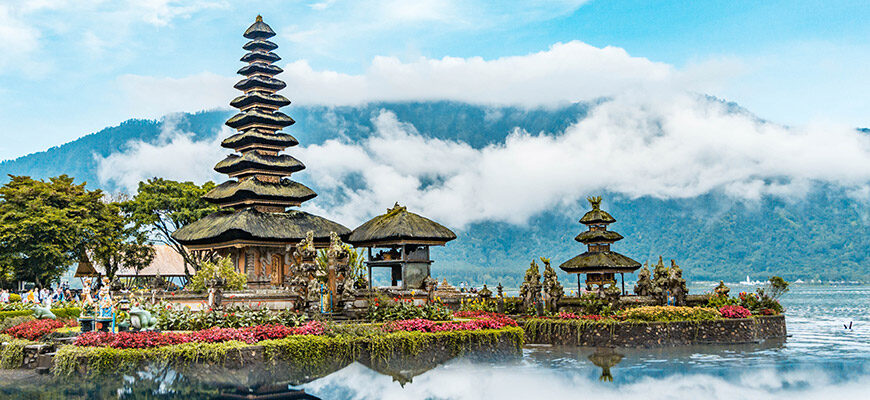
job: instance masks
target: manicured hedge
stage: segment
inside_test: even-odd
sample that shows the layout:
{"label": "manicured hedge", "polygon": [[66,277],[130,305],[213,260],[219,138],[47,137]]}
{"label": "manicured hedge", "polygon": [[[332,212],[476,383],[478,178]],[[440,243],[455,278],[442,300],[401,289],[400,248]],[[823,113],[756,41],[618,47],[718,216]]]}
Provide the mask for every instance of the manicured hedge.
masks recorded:
{"label": "manicured hedge", "polygon": [[259,359],[243,361],[243,364],[259,361],[265,362],[266,367],[288,367],[295,372],[313,376],[327,373],[347,365],[354,361],[369,362],[387,362],[398,357],[415,357],[426,351],[436,351],[446,357],[453,357],[470,351],[506,349],[513,354],[521,354],[523,339],[523,330],[517,327],[473,331],[458,331],[427,333],[421,332],[397,332],[377,335],[359,336],[341,334],[332,336],[306,335],[291,336],[281,339],[262,341],[253,345],[237,341],[214,343],[191,343],[139,349],[121,349],[106,347],[63,346],[57,351],[53,372],[59,375],[69,375],[75,373],[84,373],[101,375],[131,372],[148,363],[164,364],[182,368],[204,363],[218,365],[256,354]]}
{"label": "manicured hedge", "polygon": [[[80,314],[82,309],[75,307],[70,307],[66,308],[61,308],[51,309],[52,313],[59,319],[66,319],[77,318]],[[0,311],[0,321],[5,320],[3,319],[19,316],[24,316],[33,314],[33,310],[27,309],[25,310]]]}

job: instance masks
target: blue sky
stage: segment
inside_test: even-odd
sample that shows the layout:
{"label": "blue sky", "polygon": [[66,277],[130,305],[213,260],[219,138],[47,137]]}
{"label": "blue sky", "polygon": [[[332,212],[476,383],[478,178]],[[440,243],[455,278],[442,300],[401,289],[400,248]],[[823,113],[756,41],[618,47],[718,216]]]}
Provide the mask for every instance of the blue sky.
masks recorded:
{"label": "blue sky", "polygon": [[[462,81],[463,77],[449,76],[470,71],[486,74],[501,64],[487,62],[516,56],[503,86],[516,85],[525,75],[546,83],[577,79],[607,80],[609,67],[631,76],[631,72],[679,76],[652,80],[689,91],[708,93],[737,102],[763,118],[789,125],[834,124],[848,126],[870,126],[870,76],[865,72],[870,58],[870,5],[865,1],[528,1],[275,1],[59,0],[11,1],[0,2],[0,121],[2,128],[1,160],[48,148],[133,117],[155,118],[172,111],[190,111],[221,106],[230,101],[232,76],[240,64],[242,32],[259,12],[280,35],[274,39],[283,63],[294,63],[286,80],[297,85],[300,95],[297,99],[291,83],[285,94],[294,100],[328,104],[384,99],[449,98],[480,103],[499,102],[495,90],[488,96],[486,88],[467,88],[484,94],[458,94],[427,85],[426,66],[450,56],[466,67],[443,73],[444,64],[432,69],[442,82]],[[505,99],[530,106],[561,100],[581,100],[608,90],[580,90],[575,94],[555,91],[550,98],[529,91],[525,97],[533,100]],[[424,70],[403,83],[377,73],[383,65]],[[555,71],[550,64],[592,50],[591,66],[574,59],[577,70]],[[650,90],[643,79],[635,77],[614,80],[614,85],[640,85]],[[542,52],[554,55],[526,62],[525,56]],[[556,43],[575,43],[554,50]],[[347,83],[358,85],[343,93]],[[615,51],[594,53],[609,46]],[[378,92],[384,86],[395,86],[388,91]]]}

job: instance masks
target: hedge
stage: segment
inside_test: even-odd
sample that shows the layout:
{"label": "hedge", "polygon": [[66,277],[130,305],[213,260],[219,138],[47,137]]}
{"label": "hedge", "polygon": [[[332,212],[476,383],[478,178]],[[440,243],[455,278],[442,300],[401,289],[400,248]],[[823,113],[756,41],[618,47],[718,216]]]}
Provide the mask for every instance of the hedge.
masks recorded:
{"label": "hedge", "polygon": [[245,359],[245,354],[252,355],[254,361],[263,361],[266,368],[290,370],[295,374],[310,376],[322,376],[356,361],[381,364],[404,358],[419,358],[425,351],[433,351],[447,358],[481,350],[490,355],[498,349],[514,355],[521,354],[523,342],[523,330],[517,326],[494,330],[458,331],[429,333],[417,332],[398,332],[380,335],[358,336],[343,334],[332,336],[296,335],[274,340],[267,340],[251,345],[236,341],[216,343],[190,343],[142,349],[119,349],[104,347],[63,346],[57,351],[54,361],[53,372],[58,375],[70,375],[76,373],[99,375],[113,375],[131,372],[149,363],[179,367],[195,367],[202,363],[223,366],[229,363],[244,364],[250,361]]}
{"label": "hedge", "polygon": [[[82,309],[75,307],[70,307],[66,308],[61,308],[51,309],[52,313],[59,319],[66,319],[77,318],[80,314]],[[4,311],[0,311],[0,321],[11,317],[31,315],[35,311],[27,309],[29,310],[20,310]]]}

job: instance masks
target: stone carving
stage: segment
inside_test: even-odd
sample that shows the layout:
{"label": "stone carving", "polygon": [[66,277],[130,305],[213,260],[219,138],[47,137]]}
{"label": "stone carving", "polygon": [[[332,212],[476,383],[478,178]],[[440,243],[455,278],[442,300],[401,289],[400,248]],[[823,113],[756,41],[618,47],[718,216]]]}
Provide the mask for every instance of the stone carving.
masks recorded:
{"label": "stone carving", "polygon": [[652,294],[652,282],[650,276],[651,275],[647,263],[644,264],[638,275],[638,279],[634,289],[634,294],[641,296],[648,296]]}
{"label": "stone carving", "polygon": [[550,264],[550,258],[540,257],[540,260],[544,263],[543,287],[544,292],[547,298],[546,304],[549,311],[555,311],[557,302],[564,296],[564,290],[561,284],[559,283],[557,274]]}
{"label": "stone carving", "polygon": [[731,289],[724,284],[724,283],[725,282],[720,280],[720,282],[718,286],[714,288],[713,293],[717,296],[728,297],[730,290]]}
{"label": "stone carving", "polygon": [[685,301],[688,290],[686,284],[686,280],[682,278],[682,269],[676,264],[674,260],[671,260],[671,267],[669,268],[668,279],[668,287],[671,294],[675,300],[675,305],[681,306],[685,305]]}
{"label": "stone carving", "polygon": [[535,308],[540,301],[540,296],[542,287],[540,274],[537,263],[533,260],[526,272],[525,277],[520,289],[520,296],[523,300],[523,304],[525,309]]}

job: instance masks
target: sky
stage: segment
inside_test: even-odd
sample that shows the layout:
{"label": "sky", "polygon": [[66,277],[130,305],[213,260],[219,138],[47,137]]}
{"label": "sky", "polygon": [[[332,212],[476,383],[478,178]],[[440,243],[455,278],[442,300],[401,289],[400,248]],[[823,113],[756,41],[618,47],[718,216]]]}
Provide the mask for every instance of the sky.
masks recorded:
{"label": "sky", "polygon": [[788,126],[814,126],[820,124],[855,127],[870,126],[870,74],[865,73],[870,57],[870,5],[861,1],[629,1],[583,0],[513,1],[443,0],[310,1],[150,0],[2,0],[0,8],[0,159],[9,159],[58,145],[130,118],[159,118],[167,113],[224,107],[234,95],[231,87],[244,41],[241,34],[259,12],[275,30],[289,98],[304,104],[351,104],[374,100],[450,99],[485,104],[516,104],[532,107],[636,91],[644,93],[675,91],[710,94],[739,104],[762,118]]}

